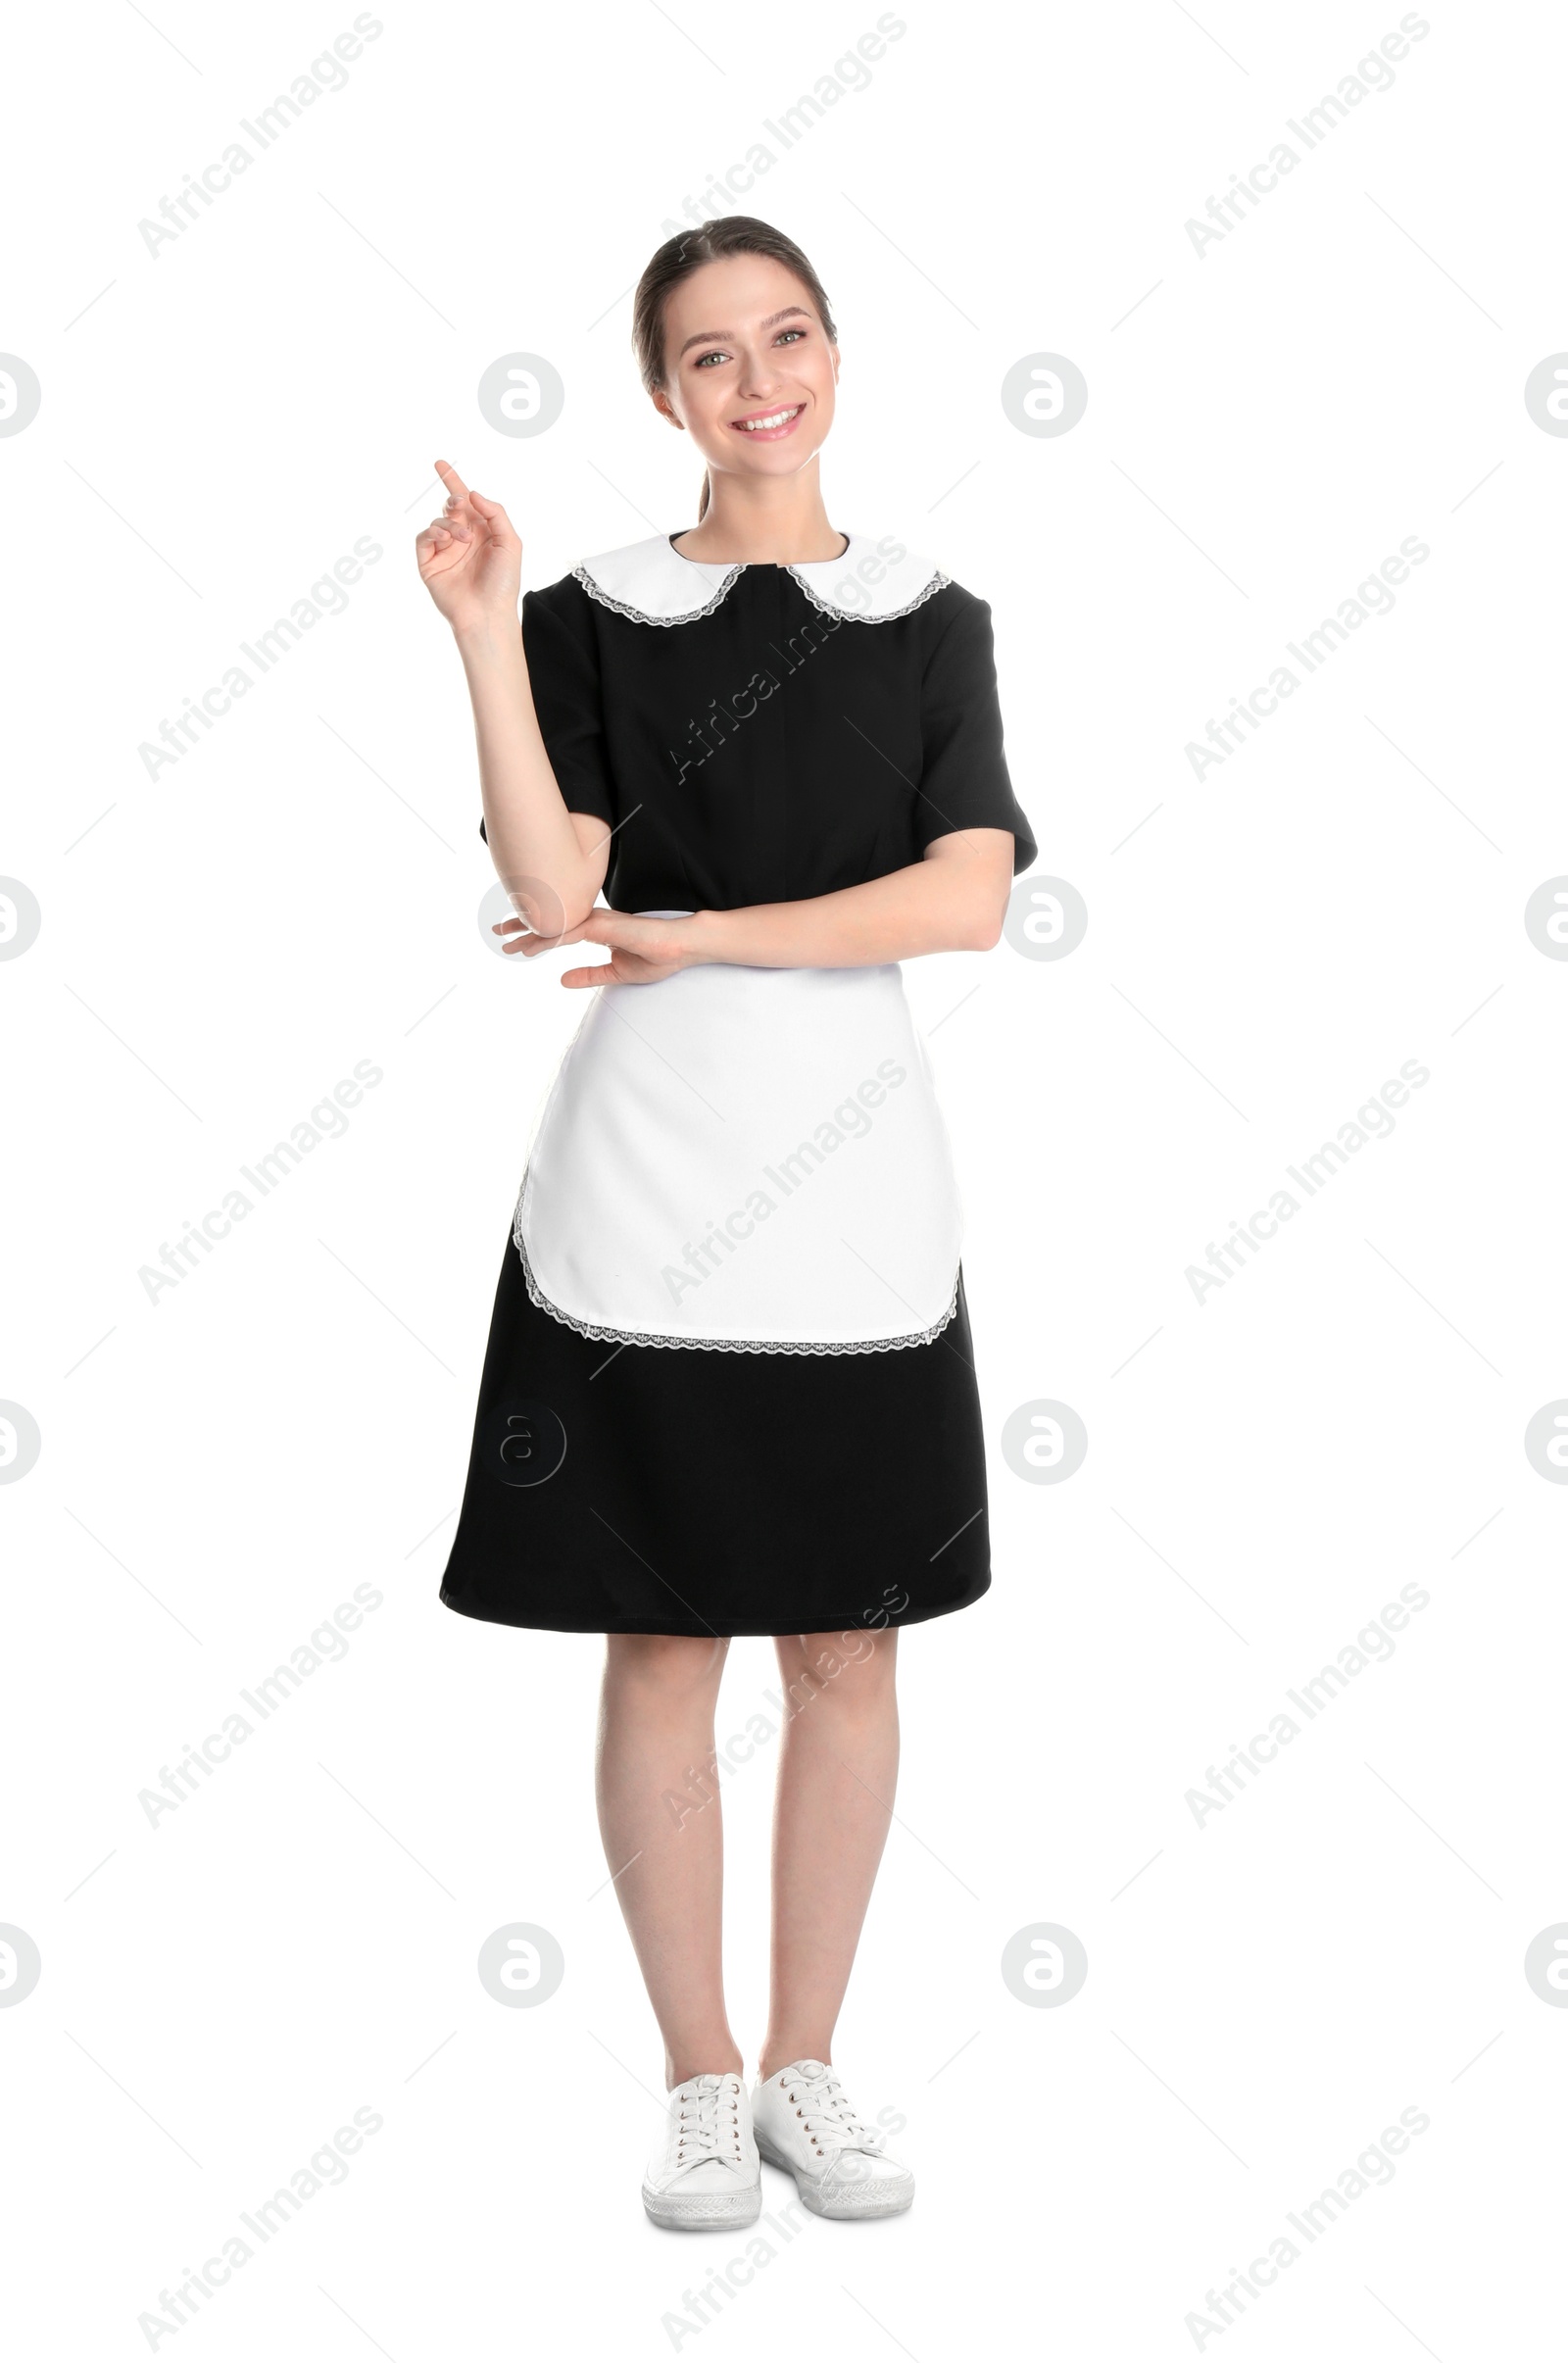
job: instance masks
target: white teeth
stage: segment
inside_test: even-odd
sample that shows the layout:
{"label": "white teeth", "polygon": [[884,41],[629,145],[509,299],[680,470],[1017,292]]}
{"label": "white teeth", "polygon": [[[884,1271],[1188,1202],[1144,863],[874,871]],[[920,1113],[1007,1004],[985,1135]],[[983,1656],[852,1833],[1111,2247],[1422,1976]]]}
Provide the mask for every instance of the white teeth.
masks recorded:
{"label": "white teeth", "polygon": [[785,423],[796,415],[802,406],[795,406],[774,415],[742,422],[743,431],[753,432],[773,429]]}

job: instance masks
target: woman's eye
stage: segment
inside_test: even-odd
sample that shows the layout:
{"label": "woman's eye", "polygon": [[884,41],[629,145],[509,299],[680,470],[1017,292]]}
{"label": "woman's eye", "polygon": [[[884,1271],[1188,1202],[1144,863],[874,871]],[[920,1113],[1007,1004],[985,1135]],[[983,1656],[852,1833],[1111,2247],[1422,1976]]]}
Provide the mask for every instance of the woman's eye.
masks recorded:
{"label": "woman's eye", "polygon": [[[699,369],[707,368],[710,364],[723,361],[729,357],[724,351],[716,349],[700,357],[694,365]],[[787,344],[804,338],[808,332],[798,327],[793,327],[780,333],[775,339],[775,344]]]}

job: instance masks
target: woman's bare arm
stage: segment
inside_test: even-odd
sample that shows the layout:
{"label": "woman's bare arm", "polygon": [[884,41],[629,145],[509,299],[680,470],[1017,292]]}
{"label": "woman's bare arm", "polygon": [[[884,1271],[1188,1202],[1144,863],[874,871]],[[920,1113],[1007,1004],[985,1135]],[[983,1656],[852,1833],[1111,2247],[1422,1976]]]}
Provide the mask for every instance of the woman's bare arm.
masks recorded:
{"label": "woman's bare arm", "polygon": [[988,949],[999,941],[1011,886],[1014,840],[1009,830],[978,828],[949,833],[928,846],[922,861],[859,885],[801,901],[697,912],[679,919],[662,920],[600,908],[554,944],[516,932],[505,949],[531,958],[565,941],[609,946],[612,958],[603,964],[565,969],[560,982],[573,988],[631,982],[654,983],[690,965],[719,962],[760,967],[831,967],[880,964],[940,951]]}
{"label": "woman's bare arm", "polygon": [[416,548],[421,578],[452,629],[463,661],[473,713],[487,842],[494,866],[532,927],[557,940],[580,927],[591,911],[608,868],[610,832],[597,817],[567,812],[539,729],[517,615],[521,545],[501,505],[472,492],[447,463],[435,464],[449,494],[445,512],[418,535]]}
{"label": "woman's bare arm", "polygon": [[990,949],[1000,937],[1011,881],[1013,842],[1010,832],[988,829],[953,833],[935,841],[920,862],[858,886],[800,901],[694,914],[701,960],[758,966],[851,966],[882,963],[936,952]]}

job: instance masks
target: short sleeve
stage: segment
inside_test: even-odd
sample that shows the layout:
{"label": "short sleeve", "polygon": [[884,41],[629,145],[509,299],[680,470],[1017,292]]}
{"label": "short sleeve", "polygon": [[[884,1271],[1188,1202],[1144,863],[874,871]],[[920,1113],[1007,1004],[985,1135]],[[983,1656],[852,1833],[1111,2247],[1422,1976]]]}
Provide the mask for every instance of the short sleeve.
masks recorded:
{"label": "short sleeve", "polygon": [[[523,594],[520,627],[531,691],[543,740],[567,812],[590,813],[612,826],[616,818],[607,752],[597,648],[586,596],[570,576],[561,583]],[[488,843],[486,827],[481,818],[480,835]]]}
{"label": "short sleeve", "polygon": [[967,592],[928,658],[921,689],[922,768],[915,800],[914,834],[921,850],[941,836],[972,827],[1009,830],[1014,838],[1014,875],[1028,868],[1039,850],[1029,823],[1014,795],[1004,753],[990,606]]}

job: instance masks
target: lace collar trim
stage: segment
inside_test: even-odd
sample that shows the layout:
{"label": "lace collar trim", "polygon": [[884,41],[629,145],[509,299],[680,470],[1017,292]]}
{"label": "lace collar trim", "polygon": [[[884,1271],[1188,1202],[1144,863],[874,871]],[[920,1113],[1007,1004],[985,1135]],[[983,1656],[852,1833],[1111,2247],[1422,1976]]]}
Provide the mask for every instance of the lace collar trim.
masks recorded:
{"label": "lace collar trim", "polygon": [[[684,558],[664,535],[660,535],[585,560],[571,571],[592,598],[617,614],[648,624],[670,625],[706,616],[719,606],[741,574],[751,569],[744,564],[703,563]],[[891,535],[877,541],[851,532],[848,549],[837,559],[797,564],[787,568],[813,606],[844,620],[884,621],[909,613],[953,580],[929,561],[907,550]]]}

